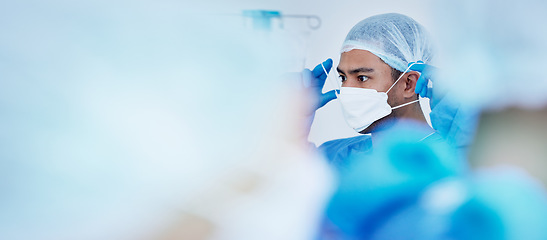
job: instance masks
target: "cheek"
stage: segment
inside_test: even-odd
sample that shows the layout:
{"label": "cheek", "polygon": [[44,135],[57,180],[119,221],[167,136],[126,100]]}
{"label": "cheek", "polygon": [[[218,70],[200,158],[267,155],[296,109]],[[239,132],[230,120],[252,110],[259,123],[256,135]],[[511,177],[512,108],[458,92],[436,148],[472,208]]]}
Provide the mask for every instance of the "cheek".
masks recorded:
{"label": "cheek", "polygon": [[394,107],[400,104],[402,100],[401,93],[400,89],[396,86],[394,86],[388,94],[388,104],[393,107]]}
{"label": "cheek", "polygon": [[360,87],[370,89],[374,89],[378,91],[378,87],[374,84],[369,81],[364,81],[366,82],[360,82]]}
{"label": "cheek", "polygon": [[[387,83],[386,82],[386,81],[379,79],[370,79],[370,80],[363,82],[361,82],[362,86],[365,88],[373,89],[379,92],[386,92],[389,88],[391,85]],[[391,93],[394,89],[393,89],[389,92]]]}
{"label": "cheek", "polygon": [[[383,79],[378,85],[378,89],[380,89],[379,91],[383,92],[387,92],[392,86],[394,82],[395,81],[391,81],[391,79]],[[389,93],[387,94],[392,95],[392,92],[396,92],[399,84],[396,84],[389,92]]]}

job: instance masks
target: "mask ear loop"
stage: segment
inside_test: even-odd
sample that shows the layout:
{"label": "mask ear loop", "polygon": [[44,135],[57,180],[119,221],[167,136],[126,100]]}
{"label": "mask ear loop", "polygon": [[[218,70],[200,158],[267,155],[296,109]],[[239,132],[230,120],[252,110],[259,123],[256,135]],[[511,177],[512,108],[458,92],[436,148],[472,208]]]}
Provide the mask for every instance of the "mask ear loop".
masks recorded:
{"label": "mask ear loop", "polygon": [[[415,62],[411,62],[413,63],[410,63],[406,70],[405,70],[395,82],[386,92],[386,94],[392,89],[403,76],[403,75],[407,73],[410,68],[415,64],[417,63]],[[419,99],[394,107],[392,107],[392,110],[406,106],[414,103],[419,101]]]}
{"label": "mask ear loop", "polygon": [[[338,84],[336,80],[334,81],[335,87],[335,94],[338,99],[339,96],[340,86]],[[329,78],[329,74],[323,64],[322,62],[321,65],[327,77],[326,80],[326,82]]]}
{"label": "mask ear loop", "polygon": [[402,104],[398,106],[390,108],[392,109],[392,110],[400,108],[414,103],[419,101],[419,99],[403,104]]}

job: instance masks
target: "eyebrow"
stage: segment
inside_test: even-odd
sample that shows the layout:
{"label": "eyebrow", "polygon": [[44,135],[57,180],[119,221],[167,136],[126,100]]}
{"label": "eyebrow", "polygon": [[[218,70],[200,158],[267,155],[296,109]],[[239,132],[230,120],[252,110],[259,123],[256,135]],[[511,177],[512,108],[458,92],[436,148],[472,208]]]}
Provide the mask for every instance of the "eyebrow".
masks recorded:
{"label": "eyebrow", "polygon": [[[349,71],[349,74],[353,74],[365,72],[367,73],[374,72],[374,69],[370,68],[363,67],[359,68],[353,69]],[[337,71],[340,73],[346,74],[342,71],[342,70],[337,67]]]}

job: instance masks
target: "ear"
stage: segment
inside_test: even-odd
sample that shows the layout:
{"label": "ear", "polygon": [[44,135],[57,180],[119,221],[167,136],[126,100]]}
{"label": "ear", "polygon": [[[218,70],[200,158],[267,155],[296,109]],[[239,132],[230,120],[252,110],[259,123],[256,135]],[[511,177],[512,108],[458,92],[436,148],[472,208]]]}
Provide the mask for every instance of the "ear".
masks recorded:
{"label": "ear", "polygon": [[403,92],[403,96],[406,98],[412,98],[416,95],[415,90],[416,85],[417,81],[419,78],[419,73],[415,71],[411,71],[411,72],[406,73],[401,80],[404,80],[405,87]]}

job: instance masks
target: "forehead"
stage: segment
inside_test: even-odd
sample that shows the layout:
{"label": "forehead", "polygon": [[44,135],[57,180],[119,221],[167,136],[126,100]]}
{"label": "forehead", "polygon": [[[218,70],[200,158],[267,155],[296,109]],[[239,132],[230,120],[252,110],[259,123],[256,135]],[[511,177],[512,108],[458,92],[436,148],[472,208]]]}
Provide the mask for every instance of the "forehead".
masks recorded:
{"label": "forehead", "polygon": [[386,71],[390,72],[391,68],[378,57],[370,52],[365,50],[355,49],[348,52],[345,52],[341,54],[340,62],[338,68],[345,72],[353,70],[351,69],[366,68],[371,68],[377,71],[382,72]]}

